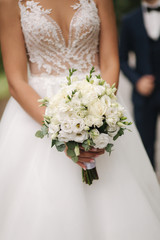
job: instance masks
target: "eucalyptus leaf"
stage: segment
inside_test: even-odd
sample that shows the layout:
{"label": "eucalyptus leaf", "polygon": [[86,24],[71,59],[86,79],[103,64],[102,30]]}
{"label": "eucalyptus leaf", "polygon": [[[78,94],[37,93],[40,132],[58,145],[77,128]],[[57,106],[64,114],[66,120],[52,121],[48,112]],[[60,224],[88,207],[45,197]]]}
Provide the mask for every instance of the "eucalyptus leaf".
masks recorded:
{"label": "eucalyptus leaf", "polygon": [[41,131],[42,131],[44,136],[48,134],[48,127],[44,125],[43,125],[41,129]]}
{"label": "eucalyptus leaf", "polygon": [[66,143],[67,147],[70,149],[74,150],[76,145],[76,142],[72,141],[70,141]]}
{"label": "eucalyptus leaf", "polygon": [[63,145],[57,146],[56,147],[56,148],[59,152],[63,152],[64,151],[66,147],[64,143]]}
{"label": "eucalyptus leaf", "polygon": [[36,132],[35,136],[42,139],[44,136],[43,132],[40,130]]}
{"label": "eucalyptus leaf", "polygon": [[61,142],[57,140],[55,144],[56,147],[58,151],[63,152],[65,150],[66,146],[64,142]]}
{"label": "eucalyptus leaf", "polygon": [[56,140],[52,140],[51,147],[52,147],[56,144]]}
{"label": "eucalyptus leaf", "polygon": [[79,157],[75,156],[73,158],[72,156],[72,160],[76,163],[78,162],[78,158]]}
{"label": "eucalyptus leaf", "polygon": [[67,155],[72,158],[72,157],[76,156],[74,150],[68,148],[67,151]]}
{"label": "eucalyptus leaf", "polygon": [[68,148],[67,150],[67,154],[70,158],[71,156],[71,158],[75,163],[78,162],[78,155],[77,157],[74,151],[74,150]]}

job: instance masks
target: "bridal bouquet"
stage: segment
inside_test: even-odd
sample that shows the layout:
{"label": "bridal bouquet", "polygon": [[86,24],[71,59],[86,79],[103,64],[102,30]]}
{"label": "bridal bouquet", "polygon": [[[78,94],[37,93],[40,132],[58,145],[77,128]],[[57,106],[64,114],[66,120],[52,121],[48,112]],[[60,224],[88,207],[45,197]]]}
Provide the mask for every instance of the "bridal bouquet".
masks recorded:
{"label": "bridal bouquet", "polygon": [[[73,76],[75,69],[69,70],[69,75],[67,78],[67,82],[61,86],[61,88],[57,94],[50,98],[45,98],[38,101],[41,102],[41,106],[46,106],[46,110],[45,114],[43,127],[36,134],[36,136],[42,138],[46,135],[50,136],[52,142],[51,147],[55,146],[57,150],[63,152],[67,147],[67,155],[76,163],[80,154],[80,148],[84,148],[85,152],[93,148],[104,149],[110,154],[111,154],[113,146],[113,141],[117,140],[118,137],[123,135],[127,125],[132,124],[126,121],[127,118],[124,115],[124,108],[117,101],[115,94],[116,90],[115,85],[111,86],[102,79],[100,75],[93,76],[94,68],[92,68],[89,75],[86,76],[83,80],[79,80],[77,76]],[[86,167],[86,170],[82,169],[82,177],[84,182],[91,185],[93,180],[98,178],[98,176],[95,163],[85,163]]]}

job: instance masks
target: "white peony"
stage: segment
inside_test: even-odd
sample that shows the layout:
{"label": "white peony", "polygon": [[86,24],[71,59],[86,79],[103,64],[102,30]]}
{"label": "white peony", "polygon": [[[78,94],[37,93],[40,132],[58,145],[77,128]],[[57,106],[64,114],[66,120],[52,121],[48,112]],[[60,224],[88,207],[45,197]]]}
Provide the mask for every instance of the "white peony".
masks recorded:
{"label": "white peony", "polygon": [[93,139],[93,140],[95,144],[94,148],[95,147],[96,148],[103,149],[107,146],[109,142],[109,138],[108,134],[101,133],[100,135]]}

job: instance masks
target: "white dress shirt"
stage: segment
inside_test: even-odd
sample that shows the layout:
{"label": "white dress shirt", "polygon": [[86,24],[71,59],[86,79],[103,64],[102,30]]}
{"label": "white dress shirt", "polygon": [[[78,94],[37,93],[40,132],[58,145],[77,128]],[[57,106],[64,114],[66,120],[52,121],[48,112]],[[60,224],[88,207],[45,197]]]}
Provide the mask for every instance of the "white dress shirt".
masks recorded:
{"label": "white dress shirt", "polygon": [[159,7],[160,5],[160,0],[159,0],[153,5],[154,4],[149,4],[145,2],[142,2],[143,16],[144,20],[144,24],[149,37],[153,39],[154,40],[158,40],[158,39],[160,36],[160,12],[156,11],[153,11],[149,12],[145,9],[148,7],[153,8]]}

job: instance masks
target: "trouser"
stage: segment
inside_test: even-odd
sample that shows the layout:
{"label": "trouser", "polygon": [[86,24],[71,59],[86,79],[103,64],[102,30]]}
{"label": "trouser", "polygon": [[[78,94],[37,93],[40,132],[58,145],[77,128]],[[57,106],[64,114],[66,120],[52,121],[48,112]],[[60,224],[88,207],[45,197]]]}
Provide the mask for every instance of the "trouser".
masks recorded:
{"label": "trouser", "polygon": [[156,91],[151,97],[145,98],[144,97],[144,101],[139,104],[136,103],[134,106],[134,111],[135,121],[140,134],[145,148],[147,152],[150,159],[152,165],[154,169],[156,169],[155,156],[155,150],[156,132],[157,122],[158,116],[160,112],[160,91]]}

